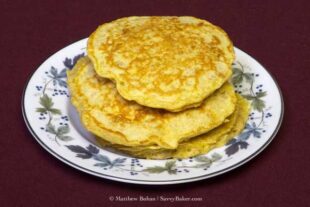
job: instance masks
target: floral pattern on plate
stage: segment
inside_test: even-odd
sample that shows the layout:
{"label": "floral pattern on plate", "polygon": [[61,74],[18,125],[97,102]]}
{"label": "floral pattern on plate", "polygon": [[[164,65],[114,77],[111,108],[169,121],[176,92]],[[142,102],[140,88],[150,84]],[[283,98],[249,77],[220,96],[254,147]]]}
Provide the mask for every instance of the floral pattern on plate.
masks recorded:
{"label": "floral pattern on plate", "polygon": [[230,140],[225,146],[212,150],[208,154],[186,159],[152,160],[139,159],[126,156],[113,151],[97,147],[92,135],[85,131],[79,122],[78,117],[72,108],[66,81],[66,71],[71,70],[78,59],[86,54],[85,47],[87,39],[84,39],[61,50],[41,65],[33,75],[25,89],[23,104],[23,114],[28,128],[42,146],[59,159],[76,168],[94,175],[118,181],[144,184],[167,184],[187,182],[208,178],[228,171],[244,163],[260,152],[272,140],[280,125],[283,114],[283,101],[278,87],[268,72],[252,58],[240,50],[235,48],[237,59],[233,65],[233,75],[231,79],[236,91],[251,102],[252,110],[245,128],[242,133]]}

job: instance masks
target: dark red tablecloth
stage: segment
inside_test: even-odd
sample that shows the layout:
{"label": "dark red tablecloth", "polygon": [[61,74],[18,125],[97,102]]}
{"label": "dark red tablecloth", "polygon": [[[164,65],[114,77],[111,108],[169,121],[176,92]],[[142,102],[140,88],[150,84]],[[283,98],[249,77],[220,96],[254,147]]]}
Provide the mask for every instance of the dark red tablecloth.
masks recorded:
{"label": "dark red tablecloth", "polygon": [[[255,1],[224,1],[168,0],[144,1],[140,0],[80,1],[46,1],[0,0],[0,61],[1,65],[0,94],[1,119],[0,132],[0,206],[6,207],[15,206],[118,206],[136,206],[140,205],[155,206],[177,205],[182,206],[248,206],[297,207],[310,206],[310,165],[309,108],[310,52],[309,1]],[[276,78],[283,92],[285,104],[285,114],[283,124],[276,138],[264,152],[247,164],[227,174],[211,179],[188,184],[169,186],[144,186],[120,183],[94,177],[78,171],[60,162],[43,149],[32,137],[24,123],[21,111],[21,95],[27,79],[46,58],[66,45],[88,36],[99,24],[121,17],[133,15],[190,15],[206,19],[224,28],[229,34],[236,46],[247,52],[263,64]],[[185,202],[172,203],[166,202],[109,202],[109,196],[133,197],[162,195],[168,197],[180,196],[189,197],[201,197],[203,202]]]}

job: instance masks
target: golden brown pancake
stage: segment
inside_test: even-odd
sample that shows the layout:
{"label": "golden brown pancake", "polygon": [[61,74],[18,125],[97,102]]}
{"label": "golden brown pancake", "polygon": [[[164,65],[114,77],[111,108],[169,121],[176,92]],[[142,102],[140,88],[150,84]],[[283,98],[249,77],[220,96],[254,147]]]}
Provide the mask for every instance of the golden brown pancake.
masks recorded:
{"label": "golden brown pancake", "polygon": [[238,134],[242,131],[247,121],[250,108],[248,101],[239,95],[237,95],[238,99],[235,112],[229,117],[228,116],[228,121],[207,133],[198,136],[190,139],[179,144],[177,149],[164,149],[157,146],[148,146],[128,147],[120,145],[114,145],[98,137],[97,140],[99,144],[105,147],[112,147],[128,154],[135,157],[151,159],[185,158],[192,157],[199,155],[205,154],[217,147],[220,147],[224,145],[232,138]]}
{"label": "golden brown pancake", "polygon": [[234,53],[232,44],[227,35],[222,29],[204,20],[186,16],[181,17],[161,16],[144,17],[131,17],[123,18],[101,25],[90,37],[88,41],[87,51],[96,71],[99,76],[110,79],[114,81],[121,96],[127,100],[132,100],[142,105],[154,108],[165,109],[174,112],[181,111],[187,108],[196,107],[203,103],[203,100],[219,88],[228,80],[231,75],[231,65],[234,59]]}
{"label": "golden brown pancake", "polygon": [[71,95],[71,101],[78,111],[82,122],[86,129],[110,143],[133,147],[153,145],[168,149],[176,149],[181,142],[209,131],[220,125],[234,112],[237,99],[232,86],[228,83],[225,84],[208,98],[203,101],[200,107],[189,109],[176,113],[142,106],[132,101],[127,101],[120,96],[113,82],[97,75],[89,58],[85,57],[80,59],[73,69],[67,73],[68,77],[68,84]]}

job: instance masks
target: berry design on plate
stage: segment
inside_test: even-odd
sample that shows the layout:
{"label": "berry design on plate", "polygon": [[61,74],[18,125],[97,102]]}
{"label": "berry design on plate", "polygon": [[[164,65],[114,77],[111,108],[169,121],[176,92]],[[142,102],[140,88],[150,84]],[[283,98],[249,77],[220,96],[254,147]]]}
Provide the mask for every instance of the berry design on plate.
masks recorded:
{"label": "berry design on plate", "polygon": [[179,160],[173,159],[165,161],[164,165],[157,165],[149,167],[145,167],[141,164],[139,159],[133,158],[129,159],[125,157],[119,157],[112,159],[105,155],[101,154],[99,149],[92,145],[88,145],[87,147],[83,147],[78,145],[65,145],[69,150],[76,153],[76,157],[83,159],[91,159],[95,161],[94,166],[102,168],[105,172],[105,170],[127,171],[132,176],[140,174],[146,175],[153,174],[167,173],[167,174],[171,175],[179,173],[189,173],[191,169],[200,169],[207,170],[213,163],[217,162],[222,159],[221,155],[217,153],[213,153],[210,157],[204,155],[193,158],[187,159],[187,162],[183,160]]}
{"label": "berry design on plate", "polygon": [[[248,148],[249,144],[248,140],[252,137],[256,139],[260,138],[262,133],[267,133],[265,119],[269,119],[273,116],[269,111],[271,107],[267,108],[264,99],[267,95],[267,91],[264,89],[263,84],[258,84],[257,78],[259,78],[259,74],[251,73],[251,69],[237,61],[233,65],[233,75],[231,79],[237,93],[241,95],[251,102],[252,110],[245,128],[242,133],[228,142],[225,146],[224,153],[220,154],[215,152],[210,155],[203,155],[186,159],[172,159],[159,162],[153,166],[146,164],[143,159],[123,157],[120,156],[111,158],[103,153],[104,151],[92,145],[84,147],[77,145],[65,145],[71,152],[75,153],[78,158],[92,161],[95,167],[100,168],[104,171],[128,172],[129,176],[143,175],[147,176],[151,174],[165,174],[170,175],[181,174],[185,175],[194,170],[201,170],[206,171],[214,164],[220,164],[230,159],[236,153],[240,150],[244,150]],[[75,55],[73,58],[66,58],[63,62],[64,68],[60,70],[52,66],[49,71],[44,72],[45,79],[43,85],[36,85],[35,88],[40,95],[39,101],[40,107],[36,108],[38,115],[38,119],[46,124],[39,128],[50,135],[51,139],[61,146],[59,141],[67,142],[74,139],[70,135],[69,117],[61,112],[58,108],[54,106],[53,98],[58,98],[68,99],[69,95],[67,87],[67,83],[66,70],[71,70],[78,59],[84,55],[84,53]]]}
{"label": "berry design on plate", "polygon": [[62,114],[62,113],[58,108],[54,107],[54,102],[52,97],[58,96],[62,96],[65,98],[70,98],[67,89],[67,79],[66,72],[68,69],[72,69],[74,65],[80,57],[84,56],[84,53],[76,55],[72,58],[66,58],[63,62],[65,68],[59,70],[53,66],[51,66],[50,70],[44,72],[44,78],[45,82],[43,86],[39,85],[36,85],[36,91],[40,92],[40,96],[39,101],[40,107],[36,107],[36,112],[40,113],[38,119],[44,122],[45,126],[40,127],[41,130],[45,130],[50,136],[49,137],[53,140],[60,146],[59,140],[66,142],[74,139],[69,135],[70,129],[68,123],[68,116]]}
{"label": "berry design on plate", "polygon": [[225,150],[226,155],[229,156],[233,155],[241,149],[246,149],[250,145],[247,141],[250,137],[259,138],[261,137],[261,133],[267,132],[261,127],[265,125],[264,118],[267,118],[271,116],[271,113],[269,112],[265,115],[270,108],[266,108],[265,100],[264,102],[263,98],[267,95],[267,91],[263,91],[263,84],[257,84],[255,78],[259,77],[259,74],[251,73],[250,71],[251,69],[237,61],[233,65],[233,74],[231,80],[234,86],[237,93],[238,93],[251,102],[252,111],[249,115],[249,119],[243,132],[236,137],[232,139],[226,144],[227,148]]}

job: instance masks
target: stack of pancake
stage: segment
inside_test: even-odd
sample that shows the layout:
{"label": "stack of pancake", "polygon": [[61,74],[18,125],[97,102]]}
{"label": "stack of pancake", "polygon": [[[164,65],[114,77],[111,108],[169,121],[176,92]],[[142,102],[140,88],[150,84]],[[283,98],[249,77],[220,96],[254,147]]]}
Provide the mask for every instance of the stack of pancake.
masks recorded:
{"label": "stack of pancake", "polygon": [[235,57],[232,44],[227,35],[222,29],[206,21],[192,17],[126,17],[101,25],[89,38],[87,48],[88,55],[80,59],[72,70],[68,72],[68,83],[71,94],[71,101],[79,113],[81,121],[87,130],[96,135],[98,141],[102,146],[109,147],[119,150],[135,157],[152,159],[185,158],[207,153],[211,149],[224,145],[228,140],[237,135],[243,130],[249,113],[249,103],[235,92],[233,87],[229,82],[232,72],[231,66]]}

